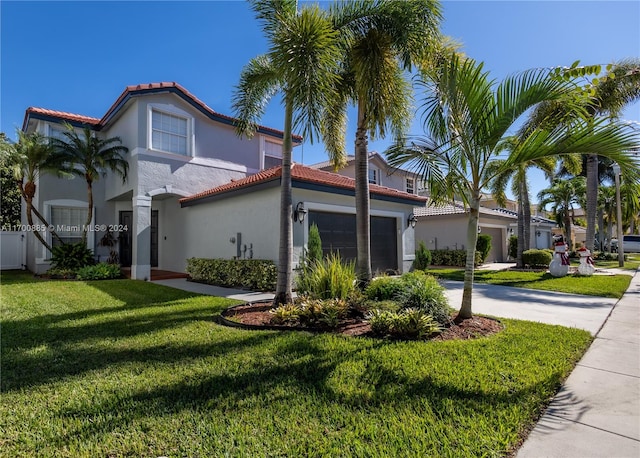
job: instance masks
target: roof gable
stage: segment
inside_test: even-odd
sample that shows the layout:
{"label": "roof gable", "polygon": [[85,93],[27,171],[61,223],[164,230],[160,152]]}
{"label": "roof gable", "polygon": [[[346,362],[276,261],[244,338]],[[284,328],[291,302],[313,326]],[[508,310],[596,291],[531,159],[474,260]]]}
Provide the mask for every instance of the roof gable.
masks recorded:
{"label": "roof gable", "polygon": [[[131,98],[157,93],[172,93],[181,98],[211,120],[233,126],[237,119],[214,111],[203,102],[177,83],[173,82],[162,82],[127,86],[101,119],[76,114],[46,109],[42,108],[30,107],[26,110],[22,130],[26,130],[29,119],[40,119],[55,122],[68,122],[76,127],[83,127],[87,126],[95,130],[101,130],[113,120]],[[282,139],[284,134],[282,131],[264,126],[258,126],[258,132]],[[292,135],[294,143],[301,143],[303,139],[300,135]]]}

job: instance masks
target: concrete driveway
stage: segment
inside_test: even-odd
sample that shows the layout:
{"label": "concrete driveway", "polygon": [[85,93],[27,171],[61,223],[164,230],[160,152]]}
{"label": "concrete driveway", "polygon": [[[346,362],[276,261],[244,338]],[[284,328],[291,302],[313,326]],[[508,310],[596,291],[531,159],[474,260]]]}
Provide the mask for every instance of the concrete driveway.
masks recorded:
{"label": "concrete driveway", "polygon": [[[602,326],[618,299],[569,294],[476,283],[473,288],[473,312],[498,317],[518,319],[577,328],[587,330],[594,336]],[[452,307],[459,309],[462,299],[463,283],[456,281],[441,281],[446,289]]]}

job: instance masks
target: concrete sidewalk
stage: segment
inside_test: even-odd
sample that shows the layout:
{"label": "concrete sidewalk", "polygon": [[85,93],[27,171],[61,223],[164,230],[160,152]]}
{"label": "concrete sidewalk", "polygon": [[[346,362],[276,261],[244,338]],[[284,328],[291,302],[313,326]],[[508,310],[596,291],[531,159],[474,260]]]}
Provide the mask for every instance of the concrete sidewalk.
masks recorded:
{"label": "concrete sidewalk", "polygon": [[518,458],[560,457],[565,458],[576,457],[640,457],[640,275],[637,271],[628,290],[616,305],[590,347],[569,377],[517,454]]}

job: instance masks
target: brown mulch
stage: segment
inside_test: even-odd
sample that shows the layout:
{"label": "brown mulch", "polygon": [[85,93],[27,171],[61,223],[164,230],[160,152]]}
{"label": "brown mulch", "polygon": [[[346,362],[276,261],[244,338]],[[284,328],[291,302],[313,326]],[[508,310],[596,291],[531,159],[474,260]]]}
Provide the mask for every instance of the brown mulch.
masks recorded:
{"label": "brown mulch", "polygon": [[[221,315],[226,319],[256,329],[262,328],[267,329],[277,329],[322,331],[318,328],[309,328],[301,324],[287,325],[273,325],[271,321],[272,315],[269,311],[272,307],[272,302],[259,302],[232,307],[224,311]],[[440,334],[435,336],[430,340],[464,340],[493,335],[503,329],[503,325],[496,319],[474,315],[472,318],[456,322],[452,321]],[[344,320],[333,332],[351,336],[364,336],[375,337],[368,322],[359,317],[351,317]]]}

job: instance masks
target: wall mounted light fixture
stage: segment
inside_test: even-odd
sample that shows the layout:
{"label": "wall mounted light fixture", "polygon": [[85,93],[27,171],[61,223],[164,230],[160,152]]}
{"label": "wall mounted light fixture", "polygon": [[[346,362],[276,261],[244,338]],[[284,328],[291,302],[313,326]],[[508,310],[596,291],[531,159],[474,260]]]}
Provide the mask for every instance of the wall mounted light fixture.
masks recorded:
{"label": "wall mounted light fixture", "polygon": [[540,237],[541,233],[541,231],[536,231],[536,233],[535,233],[537,237]]}
{"label": "wall mounted light fixture", "polygon": [[293,213],[293,217],[294,221],[300,222],[302,224],[306,215],[307,211],[304,207],[304,206],[303,202],[298,202],[295,209]]}
{"label": "wall mounted light fixture", "polygon": [[410,228],[415,228],[416,225],[418,220],[416,216],[412,213],[411,213],[408,218],[408,226],[412,227]]}

